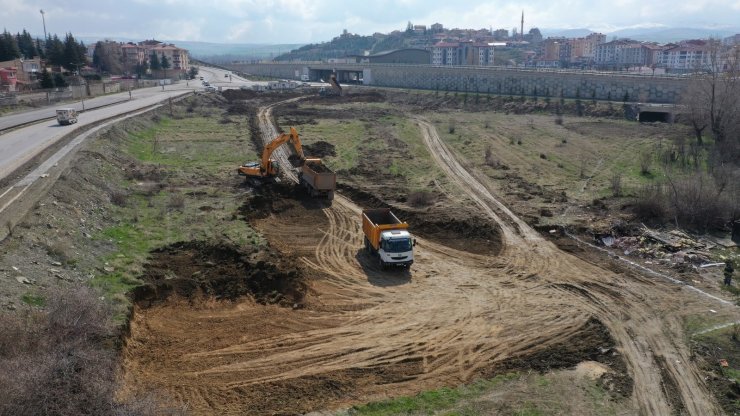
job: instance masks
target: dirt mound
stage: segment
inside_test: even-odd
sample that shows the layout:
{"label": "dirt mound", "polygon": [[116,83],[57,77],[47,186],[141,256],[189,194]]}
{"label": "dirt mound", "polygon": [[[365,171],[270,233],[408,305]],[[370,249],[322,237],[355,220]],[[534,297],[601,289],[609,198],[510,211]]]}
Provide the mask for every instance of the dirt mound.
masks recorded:
{"label": "dirt mound", "polygon": [[251,296],[258,303],[290,306],[302,302],[307,287],[299,271],[282,258],[268,252],[248,253],[235,247],[223,244],[212,245],[204,242],[195,241],[178,243],[153,251],[141,277],[145,284],[133,290],[133,299],[139,306],[149,306],[154,302],[163,301],[173,294],[190,299],[202,296],[232,300],[245,296]]}
{"label": "dirt mound", "polygon": [[633,380],[628,374],[626,365],[622,357],[615,349],[616,343],[602,322],[595,318],[590,318],[580,329],[576,334],[566,340],[539,352],[509,359],[494,370],[499,374],[501,370],[512,371],[532,370],[542,373],[557,369],[572,368],[584,361],[595,361],[607,365],[611,370],[600,377],[600,384],[615,397],[627,397],[632,393],[633,385]]}
{"label": "dirt mound", "polygon": [[326,104],[343,103],[353,103],[364,102],[368,103],[379,102],[386,102],[386,96],[384,92],[372,90],[368,91],[362,91],[358,92],[348,91],[345,90],[342,96],[336,96],[326,97],[316,96],[305,99],[305,102]]}
{"label": "dirt mound", "polygon": [[268,184],[262,187],[256,191],[253,197],[249,199],[240,207],[239,212],[247,221],[250,221],[267,218],[270,214],[280,214],[293,209],[301,205],[307,208],[323,208],[324,201],[307,196],[305,192],[295,184],[291,183],[280,182]]}
{"label": "dirt mound", "polygon": [[328,142],[324,141],[318,141],[311,144],[303,145],[304,153],[310,157],[319,157],[321,158],[329,156],[336,156],[336,151],[334,145]]}
{"label": "dirt mound", "polygon": [[258,92],[251,90],[233,89],[229,89],[222,92],[223,97],[230,101],[241,100],[247,100],[255,98],[259,96]]}
{"label": "dirt mound", "polygon": [[421,211],[390,204],[374,195],[346,184],[337,184],[342,193],[350,198],[359,205],[365,208],[391,208],[400,219],[409,223],[411,232],[425,238],[458,250],[479,254],[498,254],[502,247],[502,238],[500,228],[488,220],[472,213],[468,213],[461,209],[450,210],[438,207],[428,208]]}

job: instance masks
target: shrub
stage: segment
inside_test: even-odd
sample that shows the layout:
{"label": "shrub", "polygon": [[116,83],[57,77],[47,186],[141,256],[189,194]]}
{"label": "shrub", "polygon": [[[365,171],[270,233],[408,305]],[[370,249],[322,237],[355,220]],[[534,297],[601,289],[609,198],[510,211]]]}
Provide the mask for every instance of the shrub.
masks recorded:
{"label": "shrub", "polygon": [[74,262],[74,253],[71,244],[67,241],[62,240],[58,240],[51,243],[44,243],[48,255],[56,259],[65,264],[69,264]]}
{"label": "shrub", "polygon": [[662,223],[666,220],[668,213],[665,201],[665,197],[662,186],[658,184],[644,185],[638,192],[638,196],[632,206],[633,213],[642,221],[650,223]]}
{"label": "shrub", "polygon": [[182,194],[178,193],[175,193],[170,196],[167,206],[169,209],[176,210],[183,210],[185,205],[185,198]]}
{"label": "shrub", "polygon": [[432,192],[426,191],[415,191],[410,193],[407,200],[411,206],[418,207],[423,207],[431,205],[434,202],[435,196]]}
{"label": "shrub", "polygon": [[639,162],[640,164],[640,171],[642,175],[646,175],[650,174],[650,170],[653,157],[652,158],[652,153],[648,152],[644,152],[640,154]]}
{"label": "shrub", "polygon": [[30,310],[20,315],[0,311],[0,392],[0,413],[11,415],[108,415],[112,414],[127,415],[184,414],[180,411],[166,409],[153,394],[144,407],[137,401],[119,402],[114,395],[118,389],[116,374],[118,367],[114,346],[116,337],[111,319],[112,311],[95,290],[85,286],[76,286],[66,289],[52,288],[46,296],[47,304],[43,311]]}
{"label": "shrub", "polygon": [[121,207],[123,207],[127,205],[128,196],[125,192],[119,191],[113,191],[110,195],[110,201],[115,205]]}
{"label": "shrub", "polygon": [[622,195],[622,174],[618,172],[617,171],[610,179],[610,186],[612,193],[613,197],[618,197]]}
{"label": "shrub", "polygon": [[450,134],[454,134],[456,129],[456,126],[454,121],[451,121],[448,127],[448,133]]}

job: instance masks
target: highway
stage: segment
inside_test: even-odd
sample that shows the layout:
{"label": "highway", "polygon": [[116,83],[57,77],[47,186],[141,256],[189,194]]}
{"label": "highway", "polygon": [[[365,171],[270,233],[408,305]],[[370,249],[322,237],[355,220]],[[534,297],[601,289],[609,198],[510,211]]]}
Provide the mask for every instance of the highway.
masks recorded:
{"label": "highway", "polygon": [[[51,120],[47,119],[55,115],[53,108],[49,108],[1,117],[0,122],[10,126],[11,121],[5,119],[12,117],[17,122],[23,115],[29,123],[35,119],[46,119],[0,135],[0,180],[4,178],[46,148],[81,127],[93,124],[99,121],[148,107],[178,96],[190,93],[195,89],[203,89],[199,86],[180,84],[162,87],[155,87],[132,91],[132,99],[128,100],[128,92],[125,93],[126,100],[113,105],[83,112],[79,115],[78,123],[68,126],[59,126],[55,119]],[[115,94],[110,96],[102,97],[114,104],[120,94]]]}
{"label": "highway", "polygon": [[[0,135],[0,181],[49,146],[81,127],[90,125],[102,120],[146,108],[175,97],[195,91],[203,91],[204,87],[200,79],[186,81],[181,81],[177,84],[132,90],[130,98],[128,92],[118,93],[84,100],[86,111],[79,113],[78,123],[70,126],[59,126],[55,118],[55,109],[59,107],[71,107],[82,110],[82,103],[78,102],[7,115],[0,118],[0,131],[17,127]],[[201,67],[197,78],[201,77],[216,88],[227,89],[237,89],[243,86],[250,87],[255,84],[266,84],[266,82],[256,82],[245,79],[225,70],[209,67]]]}

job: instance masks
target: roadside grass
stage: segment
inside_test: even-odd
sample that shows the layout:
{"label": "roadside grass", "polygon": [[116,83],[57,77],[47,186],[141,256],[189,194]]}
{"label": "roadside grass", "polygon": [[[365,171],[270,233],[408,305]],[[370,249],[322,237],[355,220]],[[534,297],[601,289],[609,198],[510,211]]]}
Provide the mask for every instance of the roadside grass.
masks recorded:
{"label": "roadside grass", "polygon": [[616,415],[618,409],[622,410],[629,409],[628,399],[616,400],[595,380],[576,374],[575,370],[560,370],[544,374],[520,373],[510,373],[485,380],[478,380],[470,384],[454,388],[443,388],[420,393],[416,395],[359,405],[338,414],[353,416],[433,415],[456,416],[482,416],[494,414],[500,414],[524,416],[566,414],[583,414]]}
{"label": "roadside grass", "polygon": [[133,167],[146,172],[147,166],[160,170],[154,178],[139,181],[134,179],[115,180],[122,193],[120,204],[110,206],[110,217],[118,219],[118,224],[102,230],[93,238],[115,244],[115,251],[104,257],[104,272],[92,278],[91,285],[100,289],[117,303],[127,303],[124,294],[141,283],[138,279],[151,251],[176,242],[194,240],[231,243],[238,246],[265,245],[264,239],[244,221],[238,220],[238,210],[241,203],[239,183],[235,173],[236,168],[244,159],[256,158],[245,123],[221,123],[217,117],[193,116],[174,120],[163,116],[149,128],[129,133],[127,138],[120,142],[121,151],[141,162],[143,167]]}

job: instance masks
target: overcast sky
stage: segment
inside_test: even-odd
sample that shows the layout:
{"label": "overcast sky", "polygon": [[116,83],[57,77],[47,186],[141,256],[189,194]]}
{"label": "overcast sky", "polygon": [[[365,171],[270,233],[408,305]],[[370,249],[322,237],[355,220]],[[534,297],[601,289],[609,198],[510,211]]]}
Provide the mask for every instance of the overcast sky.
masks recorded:
{"label": "overcast sky", "polygon": [[0,21],[5,29],[15,33],[25,28],[35,36],[43,33],[40,9],[45,11],[47,32],[61,35],[71,31],[75,36],[181,40],[227,43],[303,43],[327,41],[345,29],[363,35],[405,28],[408,21],[418,24],[442,23],[445,27],[511,29],[519,26],[522,10],[525,14],[525,32],[532,28],[586,28],[607,33],[622,28],[662,26],[711,28],[738,27],[740,20],[740,0],[531,0],[523,1],[421,0],[139,0],[0,0]]}

